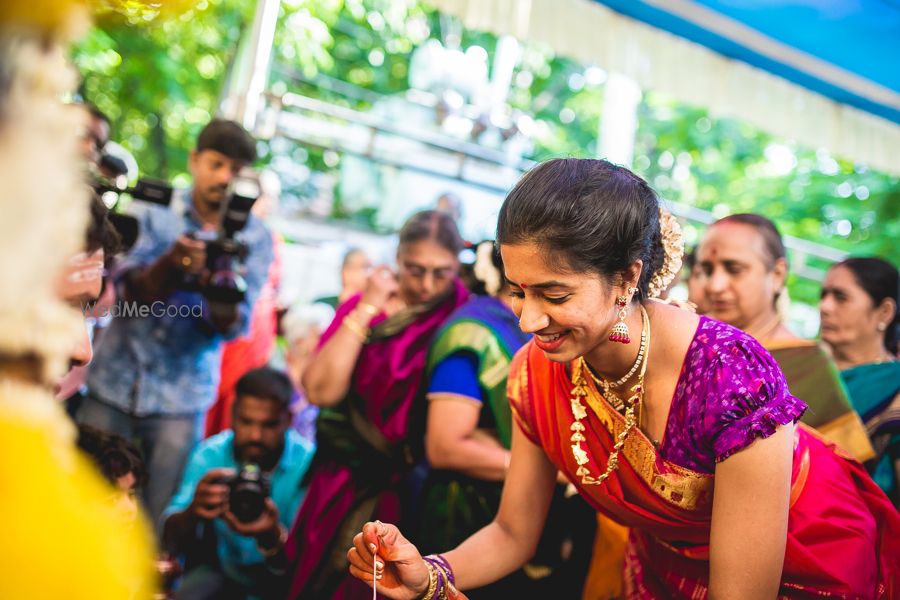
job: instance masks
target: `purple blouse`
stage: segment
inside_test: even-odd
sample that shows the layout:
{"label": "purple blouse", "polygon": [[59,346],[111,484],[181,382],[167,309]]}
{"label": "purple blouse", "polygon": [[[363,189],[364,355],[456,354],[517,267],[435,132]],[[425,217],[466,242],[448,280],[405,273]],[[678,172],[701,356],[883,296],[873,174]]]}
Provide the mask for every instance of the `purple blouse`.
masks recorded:
{"label": "purple blouse", "polygon": [[778,426],[797,421],[807,408],[805,403],[791,395],[784,377],[776,361],[753,337],[725,323],[701,316],[697,330],[686,355],[672,401],[664,435],[659,451],[664,459],[697,472],[713,474],[717,463],[748,446],[757,439],[771,436]]}

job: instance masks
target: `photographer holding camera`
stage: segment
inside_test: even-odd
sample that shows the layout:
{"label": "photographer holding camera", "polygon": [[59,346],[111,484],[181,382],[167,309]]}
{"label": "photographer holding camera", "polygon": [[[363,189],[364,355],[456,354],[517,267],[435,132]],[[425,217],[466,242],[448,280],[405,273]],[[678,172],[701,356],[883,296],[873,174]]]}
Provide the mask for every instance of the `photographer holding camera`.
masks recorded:
{"label": "photographer holding camera", "polygon": [[186,574],[176,596],[180,599],[215,598],[282,597],[281,578],[286,568],[284,541],[304,493],[301,483],[314,452],[313,447],[290,428],[291,416],[289,407],[294,391],[289,378],[282,372],[269,368],[259,368],[246,373],[237,383],[231,428],[201,442],[189,459],[180,487],[164,514],[164,545],[169,552],[186,557]]}
{"label": "photographer holding camera", "polygon": [[[248,214],[255,197],[252,183],[239,175],[256,157],[255,142],[237,123],[215,119],[203,129],[188,161],[194,186],[183,194],[174,194],[168,207],[135,201],[129,207],[138,224],[138,239],[113,274],[122,308],[104,335],[87,378],[88,394],[77,413],[77,421],[135,440],[146,459],[148,480],[143,497],[150,517],[155,524],[176,488],[189,452],[199,440],[204,414],[215,398],[218,381],[222,343],[243,333],[272,259],[272,237],[262,223]],[[161,301],[168,310],[151,312],[137,310]]]}

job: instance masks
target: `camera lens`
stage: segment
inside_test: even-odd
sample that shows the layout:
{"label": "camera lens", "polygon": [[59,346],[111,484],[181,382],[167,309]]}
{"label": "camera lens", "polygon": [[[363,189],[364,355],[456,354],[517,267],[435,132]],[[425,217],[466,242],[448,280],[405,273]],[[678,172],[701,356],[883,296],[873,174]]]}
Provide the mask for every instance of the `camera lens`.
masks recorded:
{"label": "camera lens", "polygon": [[232,482],[229,498],[229,508],[238,520],[245,523],[256,521],[263,513],[265,501],[269,493],[267,479],[256,464],[247,464],[242,467],[240,472]]}

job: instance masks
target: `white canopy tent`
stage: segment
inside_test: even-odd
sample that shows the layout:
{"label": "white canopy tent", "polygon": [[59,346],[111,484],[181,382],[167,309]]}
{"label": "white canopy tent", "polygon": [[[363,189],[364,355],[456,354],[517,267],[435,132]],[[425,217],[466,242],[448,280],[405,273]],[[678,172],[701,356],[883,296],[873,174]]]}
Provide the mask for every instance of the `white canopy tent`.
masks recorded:
{"label": "white canopy tent", "polygon": [[[689,104],[706,107],[715,114],[740,118],[765,131],[813,148],[825,148],[830,152],[889,173],[900,174],[900,124],[834,100],[771,73],[723,55],[701,45],[623,15],[593,0],[428,0],[439,10],[459,18],[469,28],[545,43],[558,53],[593,64],[633,80],[643,89],[659,91]],[[894,110],[900,110],[900,93],[773,40],[749,27],[686,0],[656,0],[647,3],[672,11],[690,12],[695,23],[736,40],[776,60],[789,61],[817,77],[847,87]],[[881,58],[896,66],[897,56]]]}

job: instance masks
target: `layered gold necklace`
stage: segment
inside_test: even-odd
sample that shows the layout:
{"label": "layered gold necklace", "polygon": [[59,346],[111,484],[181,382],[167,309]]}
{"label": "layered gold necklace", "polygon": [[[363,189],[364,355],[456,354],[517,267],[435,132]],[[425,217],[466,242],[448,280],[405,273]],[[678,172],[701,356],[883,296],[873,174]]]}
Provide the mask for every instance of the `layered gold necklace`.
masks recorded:
{"label": "layered gold necklace", "polygon": [[[576,474],[584,485],[601,485],[618,466],[619,453],[628,435],[637,425],[636,411],[642,402],[644,390],[644,379],[647,363],[647,357],[650,340],[650,322],[645,308],[641,305],[642,327],[640,348],[634,364],[627,374],[613,383],[597,376],[591,371],[583,357],[577,358],[572,367],[572,396],[570,400],[574,421],[570,427],[572,434],[570,438],[572,454],[578,466]],[[616,438],[605,472],[598,477],[594,477],[586,465],[589,461],[585,447],[581,444],[585,443],[585,426],[582,421],[587,417],[587,409],[581,400],[588,395],[588,385],[584,376],[586,372],[603,390],[604,396],[625,418],[625,428]],[[627,382],[638,371],[637,381],[630,389],[631,394],[626,400],[611,392],[613,387],[619,387]]]}

